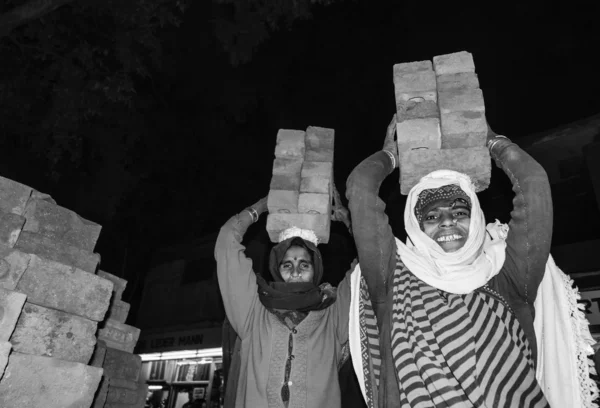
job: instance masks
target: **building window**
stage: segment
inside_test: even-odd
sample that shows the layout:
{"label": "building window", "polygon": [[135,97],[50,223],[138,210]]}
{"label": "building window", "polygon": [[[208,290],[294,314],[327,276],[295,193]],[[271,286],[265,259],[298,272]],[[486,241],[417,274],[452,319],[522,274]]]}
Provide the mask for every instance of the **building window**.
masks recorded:
{"label": "building window", "polygon": [[149,380],[164,380],[165,378],[165,370],[167,363],[167,361],[163,360],[161,361],[154,361],[150,362],[150,369]]}

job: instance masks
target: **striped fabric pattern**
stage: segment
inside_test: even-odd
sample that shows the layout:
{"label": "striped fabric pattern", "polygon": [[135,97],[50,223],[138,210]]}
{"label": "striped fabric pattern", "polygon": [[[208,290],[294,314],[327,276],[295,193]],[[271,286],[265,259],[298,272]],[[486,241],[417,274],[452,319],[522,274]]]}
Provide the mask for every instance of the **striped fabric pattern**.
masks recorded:
{"label": "striped fabric pattern", "polygon": [[400,389],[401,406],[415,408],[438,407],[545,407],[549,406],[535,378],[535,371],[526,338],[517,320],[505,304],[491,292],[480,290],[464,295],[446,293],[428,285],[411,274],[399,261],[393,279],[392,352]]}
{"label": "striped fabric pattern", "polygon": [[360,327],[361,355],[364,373],[364,378],[371,379],[365,382],[365,388],[367,400],[366,402],[368,407],[376,406],[378,400],[377,391],[381,370],[381,356],[379,346],[379,334],[376,316],[370,299],[366,282],[363,276],[361,276],[360,287],[359,317]]}

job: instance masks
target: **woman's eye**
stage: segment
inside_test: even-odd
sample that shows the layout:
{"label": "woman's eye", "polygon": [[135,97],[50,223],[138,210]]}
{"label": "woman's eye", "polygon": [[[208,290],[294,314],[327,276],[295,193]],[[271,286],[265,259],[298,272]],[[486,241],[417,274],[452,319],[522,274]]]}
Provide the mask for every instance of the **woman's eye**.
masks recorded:
{"label": "woman's eye", "polygon": [[428,214],[427,216],[426,214],[425,221],[427,221],[433,220],[437,217],[433,214]]}
{"label": "woman's eye", "polygon": [[468,211],[457,211],[455,214],[455,216],[466,217],[470,216]]}

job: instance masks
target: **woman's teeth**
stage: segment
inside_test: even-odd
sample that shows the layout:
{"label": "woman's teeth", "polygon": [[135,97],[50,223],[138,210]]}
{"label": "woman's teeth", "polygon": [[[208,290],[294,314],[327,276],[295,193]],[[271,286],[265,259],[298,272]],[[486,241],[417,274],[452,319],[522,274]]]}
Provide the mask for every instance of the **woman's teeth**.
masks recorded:
{"label": "woman's teeth", "polygon": [[439,242],[448,242],[457,240],[462,239],[462,236],[461,236],[457,234],[450,234],[452,235],[447,235],[439,237],[436,241]]}

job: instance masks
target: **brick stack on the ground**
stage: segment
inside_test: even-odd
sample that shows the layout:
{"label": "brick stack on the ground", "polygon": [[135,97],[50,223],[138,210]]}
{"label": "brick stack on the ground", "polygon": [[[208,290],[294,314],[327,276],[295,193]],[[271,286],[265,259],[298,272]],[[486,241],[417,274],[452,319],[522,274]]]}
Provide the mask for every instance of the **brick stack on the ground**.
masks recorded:
{"label": "brick stack on the ground", "polygon": [[[0,406],[4,408],[29,407],[60,408],[88,408],[92,406],[104,369],[91,363],[98,337],[112,325],[112,319],[122,331],[129,305],[111,300],[114,285],[112,281],[95,273],[101,257],[93,252],[101,227],[60,206],[49,196],[38,192],[22,184],[0,177]],[[143,400],[137,400],[126,407],[143,407]],[[107,319],[110,304],[111,319]]]}
{"label": "brick stack on the ground", "polygon": [[98,333],[98,343],[90,364],[104,369],[102,380],[94,401],[93,408],[134,408],[143,407],[148,389],[144,381],[140,382],[141,356],[132,353],[140,335],[140,330],[132,326],[125,324],[129,310],[129,304],[122,301],[121,297],[128,281],[101,270],[97,274],[113,283],[113,294],[106,320],[102,323]]}
{"label": "brick stack on the ground", "polygon": [[99,340],[91,364],[98,367],[102,367],[104,371],[101,382],[93,403],[92,408],[140,408],[144,406],[148,389],[147,385],[140,376],[142,362],[140,356],[129,352],[106,346],[104,340]]}
{"label": "brick stack on the ground", "polygon": [[319,243],[327,243],[329,239],[333,182],[333,167],[334,133],[333,129],[310,126],[306,131],[280,129],[278,133],[273,171],[268,199],[268,205],[269,215],[267,221],[267,230],[272,241],[276,243],[280,232],[292,226],[313,230],[319,239]]}
{"label": "brick stack on the ground", "polygon": [[491,174],[491,160],[485,145],[487,133],[483,95],[478,82],[472,55],[465,51],[451,54],[435,56],[432,61],[421,61],[394,65],[394,80],[398,122],[397,127],[397,135],[400,160],[400,175],[401,193],[406,194],[425,175],[435,170],[445,169],[454,170],[468,174],[474,183],[477,191],[481,191],[488,187]]}

